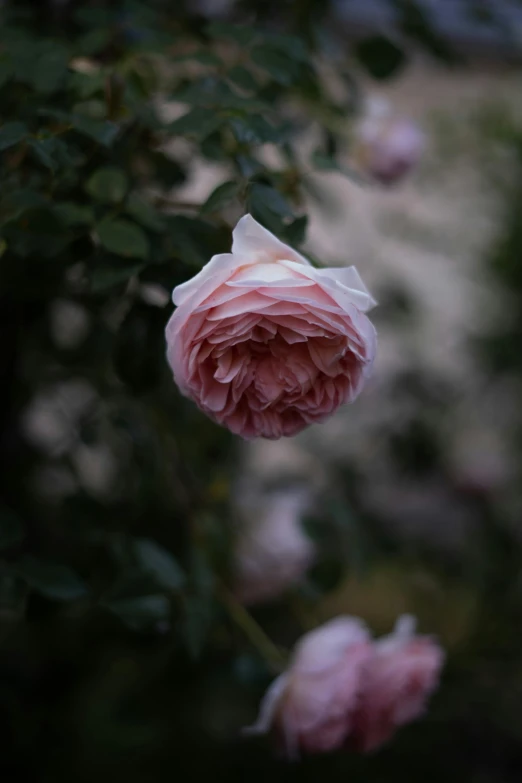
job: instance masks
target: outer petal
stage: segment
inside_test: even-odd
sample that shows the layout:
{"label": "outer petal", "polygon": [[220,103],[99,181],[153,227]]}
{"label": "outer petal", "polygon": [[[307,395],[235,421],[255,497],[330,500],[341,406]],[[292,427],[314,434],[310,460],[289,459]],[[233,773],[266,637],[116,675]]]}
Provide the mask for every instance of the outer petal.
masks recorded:
{"label": "outer petal", "polygon": [[296,648],[292,667],[294,672],[307,675],[318,674],[338,665],[352,645],[367,642],[370,638],[369,633],[364,623],[357,618],[346,616],[341,616],[330,621],[303,636]]}
{"label": "outer petal", "polygon": [[230,253],[214,255],[209,262],[191,279],[179,285],[173,290],[172,297],[174,304],[178,306],[183,304],[198,293],[204,283],[211,278],[215,280],[215,288],[230,277],[237,267],[241,266],[241,261]]}
{"label": "outer petal", "polygon": [[323,288],[343,309],[347,309],[347,304],[355,305],[362,313],[371,309],[376,303],[369,293],[354,266],[346,269],[338,268],[329,268],[317,269],[311,266],[303,267],[290,260],[282,260],[282,265],[313,280]]}
{"label": "outer petal", "polygon": [[246,257],[250,263],[260,262],[264,263],[278,261],[282,259],[289,259],[297,263],[310,266],[310,262],[301,255],[278,239],[269,231],[259,224],[251,215],[247,214],[239,220],[233,232],[232,253],[241,257],[244,263]]}
{"label": "outer petal", "polygon": [[288,674],[285,673],[279,676],[270,686],[262,700],[258,717],[256,721],[252,726],[246,727],[242,731],[246,734],[263,734],[268,732],[272,726],[275,714],[288,684]]}

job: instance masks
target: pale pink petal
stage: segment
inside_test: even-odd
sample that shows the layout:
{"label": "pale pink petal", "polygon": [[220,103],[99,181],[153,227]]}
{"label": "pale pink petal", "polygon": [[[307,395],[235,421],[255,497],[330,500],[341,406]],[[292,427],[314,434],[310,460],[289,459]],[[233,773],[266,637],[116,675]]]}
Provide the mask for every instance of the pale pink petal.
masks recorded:
{"label": "pale pink petal", "polygon": [[258,223],[251,215],[247,214],[240,219],[233,232],[232,254],[248,259],[250,263],[255,262],[263,263],[285,259],[289,259],[304,265],[309,265],[309,261],[290,247],[279,240],[273,234]]}

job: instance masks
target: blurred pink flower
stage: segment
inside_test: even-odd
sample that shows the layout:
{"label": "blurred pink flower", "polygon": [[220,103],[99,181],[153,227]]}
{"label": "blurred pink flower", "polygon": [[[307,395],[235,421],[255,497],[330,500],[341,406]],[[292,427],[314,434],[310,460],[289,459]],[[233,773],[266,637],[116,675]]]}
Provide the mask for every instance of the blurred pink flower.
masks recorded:
{"label": "blurred pink flower", "polygon": [[308,492],[301,490],[288,490],[284,492],[279,492],[267,501],[267,505],[259,514],[259,518],[247,525],[240,535],[234,556],[235,574],[235,593],[240,601],[246,604],[250,604],[275,598],[300,580],[313,561],[315,550],[311,540],[306,536],[301,527],[300,520],[310,501]]}
{"label": "blurred pink flower", "polygon": [[427,700],[438,684],[440,672],[444,661],[444,653],[438,644],[429,637],[414,635],[414,618],[404,616],[399,619],[393,632],[388,636],[377,641],[374,645],[374,655],[366,673],[364,688],[354,720],[354,729],[352,735],[353,747],[362,751],[371,751],[379,747],[391,738],[397,728],[418,718],[424,711]]}
{"label": "blurred pink flower", "polygon": [[325,752],[344,747],[364,752],[374,750],[391,738],[397,728],[419,717],[424,710],[427,699],[437,685],[444,658],[443,651],[431,638],[414,635],[414,620],[408,616],[400,618],[393,633],[373,643],[363,623],[356,618],[339,617],[305,635],[297,646],[287,671],[276,679],[264,697],[256,724],[246,731],[250,733],[265,733],[272,730],[283,744],[285,754],[291,758],[301,753]]}
{"label": "blurred pink flower", "polygon": [[275,680],[263,699],[257,723],[246,731],[250,733],[264,733],[272,729],[282,744],[285,755],[290,758],[297,757],[300,752],[313,753],[330,751],[344,744],[352,728],[353,717],[364,681],[364,672],[372,656],[372,646],[369,634],[362,622],[354,618],[339,617],[305,635],[297,645],[287,671]]}
{"label": "blurred pink flower", "polygon": [[326,420],[340,405],[353,401],[361,391],[372,367],[376,348],[375,329],[364,313],[375,304],[354,267],[315,269],[304,257],[280,241],[248,215],[244,215],[233,231],[232,253],[215,256],[194,278],[174,289],[173,299],[177,307],[166,328],[167,355],[175,380],[183,394],[192,398],[207,415],[245,438],[265,437],[272,439],[294,435],[310,424]]}
{"label": "blurred pink flower", "polygon": [[424,152],[426,144],[425,134],[415,122],[404,117],[394,116],[386,102],[374,101],[369,104],[367,113],[355,131],[354,155],[359,167],[374,180],[385,185],[395,184],[404,178],[419,162]]}

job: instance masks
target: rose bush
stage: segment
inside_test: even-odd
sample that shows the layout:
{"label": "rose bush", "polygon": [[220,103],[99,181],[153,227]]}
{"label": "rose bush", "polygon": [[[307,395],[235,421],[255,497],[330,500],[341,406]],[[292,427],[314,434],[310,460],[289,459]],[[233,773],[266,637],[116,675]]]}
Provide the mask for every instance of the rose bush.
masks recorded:
{"label": "rose bush", "polygon": [[375,304],[354,267],[316,269],[301,255],[279,240],[249,215],[245,215],[234,228],[232,253],[216,255],[194,278],[174,288],[173,299],[177,307],[166,328],[169,361],[175,380],[183,394],[192,398],[207,415],[245,438],[265,437],[273,439],[295,435],[310,424],[326,420],[340,405],[356,400],[371,370],[376,350],[376,330],[364,314]]}

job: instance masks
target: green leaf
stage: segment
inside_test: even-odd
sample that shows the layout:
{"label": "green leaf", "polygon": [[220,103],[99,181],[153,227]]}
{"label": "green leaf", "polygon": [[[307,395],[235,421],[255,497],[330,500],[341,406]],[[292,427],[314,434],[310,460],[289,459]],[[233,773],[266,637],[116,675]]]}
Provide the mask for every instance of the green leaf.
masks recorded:
{"label": "green leaf", "polygon": [[67,74],[69,54],[66,48],[54,42],[48,44],[44,44],[43,51],[37,59],[34,68],[32,82],[36,91],[46,94],[52,93],[59,89],[63,83]]}
{"label": "green leaf", "polygon": [[179,590],[183,585],[185,581],[185,577],[183,572],[174,557],[163,547],[153,540],[145,538],[135,539],[134,546],[136,554],[138,560],[143,569],[153,576],[156,582],[162,587],[169,590]]}
{"label": "green leaf", "polygon": [[0,258],[2,258],[7,249],[8,246],[5,240],[6,239],[0,238]]}
{"label": "green leaf", "polygon": [[309,62],[310,58],[310,53],[302,39],[296,36],[286,34],[274,33],[266,33],[264,37],[265,41],[273,47],[281,50],[286,55],[295,60],[305,63]]}
{"label": "green leaf", "polygon": [[237,25],[221,22],[213,22],[206,26],[206,33],[212,37],[217,38],[222,38],[234,41],[242,46],[248,46],[255,40],[260,37],[259,30],[243,25]]}
{"label": "green leaf", "polygon": [[81,99],[87,99],[100,92],[104,91],[106,79],[106,74],[101,70],[93,73],[88,73],[74,72],[69,75],[68,84],[69,89],[77,95]]}
{"label": "green leaf", "polygon": [[119,132],[119,126],[111,121],[97,120],[89,117],[78,115],[73,115],[70,119],[73,126],[78,132],[91,138],[103,146],[107,147],[111,147]]}
{"label": "green leaf", "polygon": [[11,62],[5,59],[0,59],[0,88],[10,80],[14,74],[13,66]]}
{"label": "green leaf", "polygon": [[90,207],[76,204],[72,202],[66,202],[62,203],[56,204],[55,211],[66,225],[72,226],[93,224],[95,217],[94,212]]}
{"label": "green leaf", "polygon": [[85,597],[88,593],[88,587],[73,570],[66,566],[37,558],[27,555],[14,565],[14,569],[25,581],[34,590],[51,599],[65,601],[73,601]]}
{"label": "green leaf", "polygon": [[94,55],[99,53],[109,45],[111,39],[112,33],[111,29],[107,27],[102,26],[88,32],[78,40],[78,52],[85,55]]}
{"label": "green leaf", "polygon": [[257,183],[251,185],[248,197],[248,206],[249,210],[255,219],[259,220],[263,225],[276,234],[282,234],[285,226],[284,219],[293,218],[292,209],[284,197],[273,187]]}
{"label": "green leaf", "polygon": [[283,53],[277,48],[273,46],[262,45],[254,48],[250,54],[254,63],[268,74],[279,84],[285,86],[289,86],[299,79],[301,72],[301,68],[300,64]]}
{"label": "green leaf", "polygon": [[375,35],[364,40],[359,43],[356,48],[356,54],[359,61],[375,79],[384,80],[396,75],[405,65],[407,59],[405,54],[402,49],[385,36],[381,35]]}
{"label": "green leaf", "polygon": [[229,204],[237,197],[239,190],[239,184],[233,181],[228,181],[216,187],[209,196],[208,198],[201,208],[201,214],[207,214],[221,209]]}
{"label": "green leaf", "polygon": [[29,146],[36,160],[51,171],[54,172],[56,169],[56,164],[51,153],[55,150],[54,139],[43,139],[41,140],[32,140],[29,142]]}
{"label": "green leaf", "polygon": [[148,202],[136,193],[131,193],[126,201],[125,211],[133,217],[138,222],[150,230],[156,232],[162,232],[165,226],[161,214]]}
{"label": "green leaf", "polygon": [[252,114],[241,117],[230,118],[229,123],[239,143],[248,145],[253,144],[271,143],[280,141],[280,132],[261,115]]}
{"label": "green leaf", "polygon": [[284,196],[274,188],[270,186],[258,183],[253,183],[250,187],[250,191],[249,196],[252,202],[257,205],[262,204],[268,209],[274,213],[283,217],[293,217],[293,211],[290,205]]}
{"label": "green leaf", "polygon": [[229,71],[228,76],[229,79],[242,89],[248,92],[256,92],[259,86],[257,81],[250,71],[246,68],[242,66],[236,66]]}
{"label": "green leaf", "polygon": [[127,625],[134,630],[142,630],[155,625],[160,622],[169,620],[170,616],[170,604],[168,599],[165,595],[159,594],[151,594],[137,597],[104,602],[103,606],[117,616]]}
{"label": "green leaf", "polygon": [[197,138],[203,138],[219,128],[223,123],[223,118],[218,115],[215,111],[201,107],[197,107],[173,122],[165,129],[170,133],[174,135],[193,136]]}
{"label": "green leaf", "polygon": [[284,227],[284,237],[290,245],[300,245],[305,241],[308,224],[308,218],[307,214],[302,216],[298,217]]}
{"label": "green leaf", "polygon": [[14,122],[9,122],[0,127],[0,152],[15,145],[24,139],[29,132],[27,127],[24,123],[13,121]]}
{"label": "green leaf", "polygon": [[191,218],[184,216],[166,217],[170,247],[173,255],[177,256],[186,264],[200,268],[209,260],[211,256],[221,252],[225,252],[229,246],[230,236],[228,229],[219,228],[199,218]]}
{"label": "green leaf", "polygon": [[138,258],[147,259],[149,252],[149,243],[146,235],[140,227],[133,223],[124,219],[106,219],[97,226],[96,231],[99,241],[104,248],[115,254],[128,258]]}
{"label": "green leaf", "polygon": [[170,59],[170,62],[174,63],[183,62],[197,62],[203,65],[217,67],[221,66],[223,62],[221,58],[213,52],[202,49],[204,50],[199,50],[186,54],[175,57]]}
{"label": "green leaf", "polygon": [[240,95],[234,91],[226,81],[211,77],[207,77],[192,83],[174,93],[171,97],[176,101],[210,109],[214,111],[219,110],[260,112],[270,110],[270,105],[255,98]]}
{"label": "green leaf", "polygon": [[86,192],[96,200],[105,203],[117,203],[122,201],[128,189],[128,182],[127,177],[124,171],[115,167],[110,166],[98,169],[90,177],[85,186]]}
{"label": "green leaf", "polygon": [[107,290],[112,287],[126,282],[141,272],[144,268],[146,264],[142,264],[123,265],[109,264],[104,260],[103,264],[96,266],[91,274],[90,283],[91,290],[96,293]]}
{"label": "green leaf", "polygon": [[368,185],[368,180],[353,168],[345,164],[340,162],[334,158],[324,154],[321,150],[317,150],[312,153],[311,162],[318,170],[325,172],[335,172],[343,175],[360,185]]}
{"label": "green leaf", "polygon": [[2,508],[0,511],[0,549],[7,549],[16,546],[21,543],[24,537],[24,532],[20,521],[14,513],[8,509]]}

